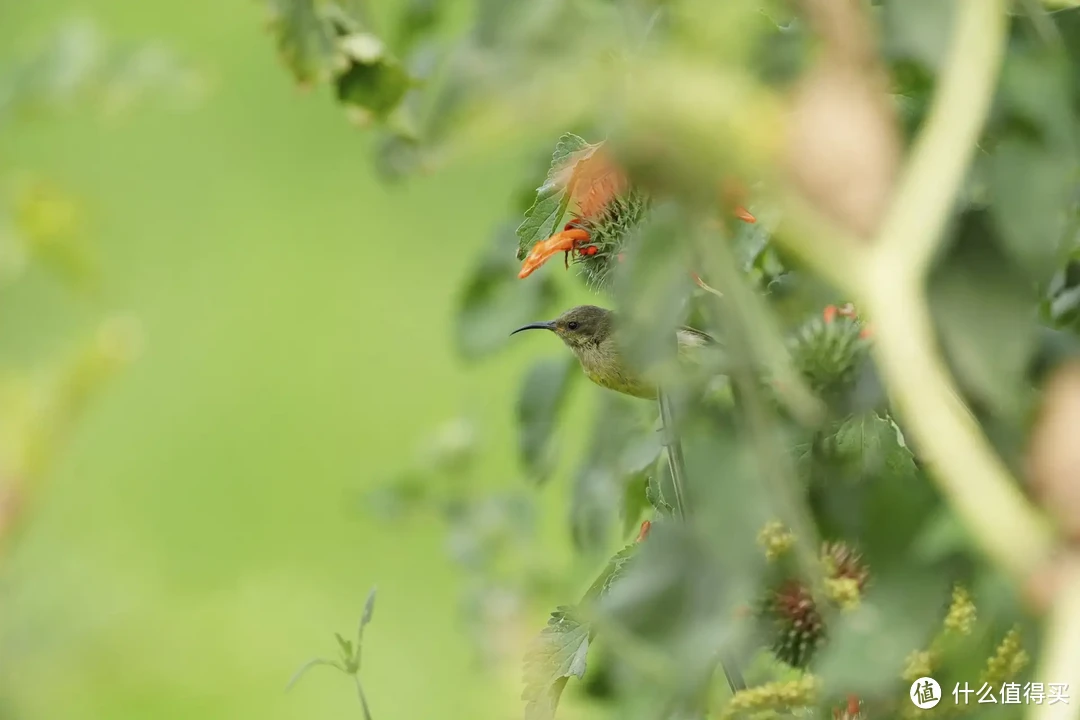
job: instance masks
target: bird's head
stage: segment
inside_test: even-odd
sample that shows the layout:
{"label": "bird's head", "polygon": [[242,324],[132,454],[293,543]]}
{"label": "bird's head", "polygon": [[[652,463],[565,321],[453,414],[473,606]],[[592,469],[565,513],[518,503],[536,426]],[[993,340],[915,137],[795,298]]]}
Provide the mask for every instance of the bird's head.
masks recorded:
{"label": "bird's head", "polygon": [[590,305],[583,305],[569,309],[552,321],[531,323],[515,330],[510,334],[532,329],[544,329],[552,331],[562,339],[567,346],[574,350],[579,350],[591,345],[598,345],[611,336],[614,315],[610,310]]}

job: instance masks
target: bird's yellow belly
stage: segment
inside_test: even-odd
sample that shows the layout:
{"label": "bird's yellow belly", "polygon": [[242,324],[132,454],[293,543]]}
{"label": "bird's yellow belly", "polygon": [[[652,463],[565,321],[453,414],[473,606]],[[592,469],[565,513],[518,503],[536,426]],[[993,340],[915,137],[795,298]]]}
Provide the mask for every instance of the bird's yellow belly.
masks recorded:
{"label": "bird's yellow belly", "polygon": [[609,389],[643,399],[655,399],[656,395],[655,388],[648,384],[636,379],[627,377],[622,374],[602,374],[594,370],[583,368],[587,377],[596,384]]}

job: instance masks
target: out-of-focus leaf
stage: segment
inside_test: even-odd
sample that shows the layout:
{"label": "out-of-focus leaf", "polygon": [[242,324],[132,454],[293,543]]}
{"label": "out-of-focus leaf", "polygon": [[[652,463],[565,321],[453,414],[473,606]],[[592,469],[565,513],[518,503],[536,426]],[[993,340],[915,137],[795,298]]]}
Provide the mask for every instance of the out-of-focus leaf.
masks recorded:
{"label": "out-of-focus leaf", "polygon": [[556,461],[555,432],[559,417],[574,382],[578,377],[576,357],[569,353],[561,353],[556,357],[538,361],[528,371],[521,386],[517,406],[517,413],[520,455],[528,474],[538,483],[548,479]]}
{"label": "out-of-focus leaf", "polygon": [[583,603],[599,600],[608,594],[613,584],[623,576],[638,547],[637,543],[628,545],[611,558],[601,573],[587,591],[582,599]]}
{"label": "out-of-focus leaf", "polygon": [[639,473],[627,464],[628,450],[643,442],[656,441],[646,434],[658,434],[646,421],[642,411],[652,407],[648,403],[642,408],[642,402],[610,391],[601,391],[583,463],[575,475],[571,495],[570,517],[573,542],[583,551],[595,551],[603,548],[609,539],[608,535],[620,509],[624,484],[631,477]]}
{"label": "out-of-focus leaf", "polygon": [[622,531],[624,536],[628,536],[635,530],[644,512],[650,508],[651,504],[648,495],[649,478],[646,473],[629,476],[624,483],[622,508],[623,526]]}
{"label": "out-of-focus leaf", "polygon": [[562,693],[570,677],[583,678],[586,668],[586,661],[589,645],[589,628],[574,617],[572,607],[562,606],[552,613],[547,626],[533,642],[526,656],[524,670],[524,687],[522,699],[526,701],[525,720],[552,720]]}
{"label": "out-of-focus leaf", "polygon": [[985,210],[970,210],[960,217],[954,245],[949,254],[933,271],[929,287],[929,298],[942,344],[962,386],[997,412],[1014,412],[1017,408],[1031,357],[1036,328],[1035,298],[1030,282],[1001,251],[995,228]]}
{"label": "out-of-focus leaf", "polygon": [[373,587],[370,592],[365,602],[360,623],[360,630],[361,634],[366,625],[370,623],[372,619],[377,589]]}
{"label": "out-of-focus leaf", "polygon": [[525,218],[516,230],[519,243],[517,259],[523,261],[533,244],[549,237],[554,233],[568,205],[570,188],[568,183],[575,165],[594,151],[598,146],[589,144],[583,139],[571,133],[565,133],[559,140],[553,153],[550,168],[544,183],[536,192],[536,196],[532,206],[527,210]]}
{"label": "out-of-focus leaf", "polygon": [[399,53],[404,53],[411,48],[416,41],[437,26],[443,5],[439,0],[407,0],[401,14],[398,25],[395,46]]}
{"label": "out-of-focus leaf", "polygon": [[341,55],[337,48],[334,30],[317,12],[314,0],[271,0],[269,6],[271,15],[270,26],[277,36],[278,52],[299,84],[308,85],[322,81],[330,77],[332,68],[341,66]]}
{"label": "out-of-focus leaf", "polygon": [[348,67],[336,79],[337,99],[354,113],[354,118],[360,120],[368,119],[383,120],[397,108],[412,84],[409,74],[399,60],[388,53],[382,41],[371,33],[356,33],[340,39],[341,47],[349,61]]}
{"label": "out-of-focus leaf", "polygon": [[304,663],[294,674],[290,679],[286,686],[286,690],[290,690],[308,671],[317,666],[331,666],[340,671],[345,672],[338,663],[328,660],[320,658],[314,658]]}
{"label": "out-of-focus leaf", "polygon": [[947,574],[926,569],[883,577],[876,574],[865,598],[858,608],[837,616],[828,641],[817,662],[818,671],[825,685],[825,694],[843,697],[850,692],[864,696],[883,695],[898,684],[897,679],[902,677],[906,660],[913,651],[925,645],[940,626],[951,582]]}
{"label": "out-of-focus leaf", "polygon": [[622,324],[617,338],[623,351],[623,360],[636,372],[648,373],[667,381],[687,378],[683,372],[676,373],[676,330],[685,323],[687,316],[687,302],[694,286],[690,273],[692,267],[687,240],[687,228],[678,208],[671,205],[656,206],[639,227],[632,231],[626,243],[625,260],[616,272],[613,288]]}
{"label": "out-of-focus leaf", "polygon": [[876,413],[870,412],[857,416],[853,416],[842,423],[835,435],[834,444],[836,456],[840,462],[850,469],[850,477],[870,481],[882,473],[901,477],[910,477],[918,471],[911,453],[898,426],[889,418],[880,416]]}
{"label": "out-of-focus leaf", "polygon": [[456,318],[455,340],[458,353],[467,359],[474,360],[487,356],[503,348],[509,341],[509,333],[522,325],[544,319],[543,314],[549,311],[558,295],[555,280],[548,273],[524,283],[517,278],[517,265],[513,258],[515,238],[513,226],[504,226],[496,230],[488,247],[483,251],[478,263],[467,280]]}
{"label": "out-of-focus leaf", "polygon": [[1080,177],[1079,150],[1069,94],[1069,69],[1063,51],[1056,51],[1044,45],[1016,40],[1003,68],[994,125],[1003,133],[992,145],[990,157],[985,160],[991,212],[999,230],[998,237],[1004,250],[1039,283],[1045,283],[1064,256],[1061,246],[1067,228],[1075,215],[1076,182]]}
{"label": "out-of-focus leaf", "polygon": [[884,0],[882,12],[882,28],[883,51],[890,60],[909,60],[918,62],[928,69],[936,71],[941,65],[948,50],[952,34],[954,3],[935,0]]}

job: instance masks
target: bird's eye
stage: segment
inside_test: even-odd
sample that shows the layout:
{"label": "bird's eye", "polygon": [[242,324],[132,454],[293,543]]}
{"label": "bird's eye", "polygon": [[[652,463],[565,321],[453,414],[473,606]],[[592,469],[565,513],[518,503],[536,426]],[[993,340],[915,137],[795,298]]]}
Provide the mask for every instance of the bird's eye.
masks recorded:
{"label": "bird's eye", "polygon": [[578,329],[579,325],[580,324],[576,321],[572,321],[567,324],[567,328],[570,330],[574,330]]}

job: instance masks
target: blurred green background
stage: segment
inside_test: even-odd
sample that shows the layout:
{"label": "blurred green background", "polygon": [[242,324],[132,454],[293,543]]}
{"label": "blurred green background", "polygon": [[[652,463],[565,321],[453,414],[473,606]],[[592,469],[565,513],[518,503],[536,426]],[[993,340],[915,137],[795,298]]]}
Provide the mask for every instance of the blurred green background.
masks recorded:
{"label": "blurred green background", "polygon": [[[96,399],[60,458],[5,575],[4,710],[18,718],[359,718],[360,709],[347,678],[318,670],[287,695],[282,689],[295,668],[311,655],[334,655],[333,631],[351,634],[370,586],[380,593],[365,645],[364,681],[375,718],[506,718],[520,715],[517,660],[499,677],[479,673],[456,608],[461,579],[447,556],[445,530],[435,519],[389,526],[366,516],[355,495],[410,463],[417,443],[435,426],[462,413],[479,423],[483,483],[519,483],[513,447],[514,394],[523,360],[559,349],[536,340],[479,367],[465,367],[452,353],[454,299],[465,273],[526,172],[519,148],[505,148],[401,187],[386,187],[373,176],[366,134],[351,126],[328,96],[300,94],[279,66],[258,2],[0,1],[0,63],[30,53],[64,21],[86,16],[117,42],[161,41],[201,73],[208,84],[202,101],[188,110],[153,101],[111,120],[84,108],[32,116],[0,130],[0,164],[6,176],[41,175],[85,204],[85,232],[99,256],[102,294],[88,303],[36,270],[0,306],[0,353],[16,366],[40,357],[61,357],[107,313],[130,311],[142,321],[143,355]],[[557,559],[567,557],[562,482],[544,490],[544,531]],[[530,635],[543,625],[543,609],[530,616]]]}

